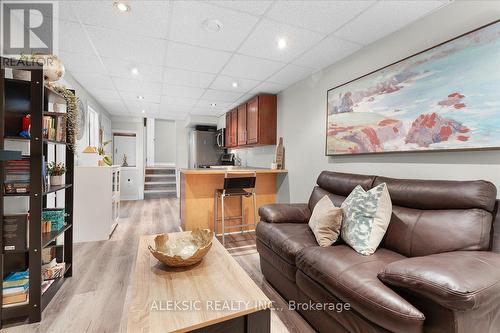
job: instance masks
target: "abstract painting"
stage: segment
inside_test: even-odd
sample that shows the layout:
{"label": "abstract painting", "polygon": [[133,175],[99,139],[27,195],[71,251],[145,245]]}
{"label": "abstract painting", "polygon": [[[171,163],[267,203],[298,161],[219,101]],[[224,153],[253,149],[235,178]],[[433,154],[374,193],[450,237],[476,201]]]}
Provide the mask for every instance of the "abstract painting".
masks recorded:
{"label": "abstract painting", "polygon": [[349,82],[329,90],[327,94],[327,114],[326,155],[339,155],[396,152],[500,148],[500,20],[488,25]]}

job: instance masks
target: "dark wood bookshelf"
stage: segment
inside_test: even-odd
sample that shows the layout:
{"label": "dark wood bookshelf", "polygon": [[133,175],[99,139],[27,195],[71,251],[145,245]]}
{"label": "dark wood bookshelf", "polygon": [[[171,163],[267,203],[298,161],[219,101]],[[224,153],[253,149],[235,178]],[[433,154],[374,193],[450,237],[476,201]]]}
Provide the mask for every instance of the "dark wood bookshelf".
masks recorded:
{"label": "dark wood bookshelf", "polygon": [[[5,142],[22,141],[24,145],[29,145],[30,159],[30,193],[4,194],[4,172],[3,163],[0,159],[0,208],[1,224],[0,229],[3,233],[3,223],[4,205],[8,204],[4,197],[26,197],[29,203],[28,249],[24,250],[4,251],[3,237],[0,237],[0,272],[3,279],[9,272],[29,270],[29,286],[28,301],[17,304],[0,306],[0,329],[5,320],[17,320],[21,323],[30,322],[39,322],[43,311],[64,283],[67,278],[72,276],[73,232],[73,194],[74,156],[66,142],[42,139],[42,125],[44,116],[67,116],[62,112],[47,112],[49,103],[66,104],[65,97],[43,83],[43,67],[34,63],[29,69],[31,80],[19,80],[5,77],[5,65],[0,71],[0,151],[5,150]],[[58,262],[64,261],[66,266],[63,276],[54,280],[48,289],[42,294],[42,250],[47,247],[54,247]],[[42,233],[42,211],[47,205],[49,193],[54,195],[55,207],[65,207],[65,223],[62,228],[46,233]],[[65,184],[44,189],[42,173],[43,164],[47,162],[49,151],[52,158],[64,161],[66,167]],[[31,138],[26,138],[19,136],[23,116],[31,115]],[[64,156],[59,156],[61,149],[48,150],[49,145],[64,145]],[[64,202],[57,194],[64,190]],[[57,238],[64,238],[63,244],[58,244]],[[3,64],[8,62],[1,58]],[[20,152],[15,152],[18,158]],[[68,133],[66,128],[66,138]]]}

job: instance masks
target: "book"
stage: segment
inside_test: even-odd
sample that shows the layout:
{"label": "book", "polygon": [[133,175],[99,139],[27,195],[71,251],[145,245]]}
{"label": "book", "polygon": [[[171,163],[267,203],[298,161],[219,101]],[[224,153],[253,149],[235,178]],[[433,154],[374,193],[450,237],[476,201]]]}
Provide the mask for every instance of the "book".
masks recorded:
{"label": "book", "polygon": [[3,288],[18,287],[25,285],[27,283],[29,283],[29,279],[27,277],[26,279],[22,279],[13,281],[6,281],[4,280],[3,284]]}
{"label": "book", "polygon": [[3,305],[11,304],[15,303],[19,303],[27,301],[28,294],[26,291],[25,293],[14,295],[8,296],[4,296],[3,299]]}
{"label": "book", "polygon": [[17,287],[4,288],[3,291],[3,296],[9,296],[16,295],[24,293],[28,290],[29,284],[24,284],[24,285]]}
{"label": "book", "polygon": [[3,243],[5,252],[17,250],[23,250],[27,249],[27,242],[29,214],[27,213],[21,213],[19,214],[5,214],[3,217]]}

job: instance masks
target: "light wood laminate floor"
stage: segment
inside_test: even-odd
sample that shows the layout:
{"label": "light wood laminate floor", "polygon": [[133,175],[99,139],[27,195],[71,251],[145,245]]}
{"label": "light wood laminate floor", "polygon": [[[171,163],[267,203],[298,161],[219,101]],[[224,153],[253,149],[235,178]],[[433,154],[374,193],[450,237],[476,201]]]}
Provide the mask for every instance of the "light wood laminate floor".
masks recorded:
{"label": "light wood laminate floor", "polygon": [[[40,323],[5,327],[0,332],[81,333],[79,332],[105,333],[124,332],[126,329],[128,305],[130,297],[130,277],[135,261],[139,236],[149,234],[179,231],[178,202],[176,198],[163,198],[141,201],[132,201],[122,202],[122,206],[120,223],[109,241],[94,242],[75,244],[74,251],[73,277],[67,280],[44,312]],[[263,278],[259,265],[259,259],[255,246],[255,238],[253,234],[236,234],[228,238],[226,246],[235,258],[255,282],[274,303],[276,308],[284,308],[284,311],[272,311],[272,332],[314,332],[306,322],[296,313],[287,309],[284,301]]]}

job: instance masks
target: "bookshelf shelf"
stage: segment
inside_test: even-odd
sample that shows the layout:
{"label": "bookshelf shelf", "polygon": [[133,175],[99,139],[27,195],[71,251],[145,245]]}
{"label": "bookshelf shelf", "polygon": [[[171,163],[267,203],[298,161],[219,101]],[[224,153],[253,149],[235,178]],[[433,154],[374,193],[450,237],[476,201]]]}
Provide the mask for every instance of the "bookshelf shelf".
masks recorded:
{"label": "bookshelf shelf", "polygon": [[[5,320],[34,323],[41,320],[42,312],[56,294],[67,278],[72,276],[73,228],[73,195],[74,155],[65,141],[68,136],[66,113],[53,111],[63,111],[67,108],[65,97],[43,84],[43,66],[33,63],[30,67],[30,80],[21,80],[5,78],[5,69],[0,67],[0,150],[23,150],[16,153],[17,158],[21,154],[29,155],[29,168],[20,163],[27,160],[24,155],[19,162],[3,162],[0,166],[0,230],[4,231],[5,217],[17,209],[17,199],[3,200],[8,197],[18,197],[25,202],[29,210],[28,249],[4,250],[4,245],[13,248],[12,244],[4,243],[4,237],[0,237],[0,275],[4,277],[11,272],[23,272],[29,269],[29,288],[26,302],[0,306],[0,329]],[[63,276],[54,280],[42,296],[42,251],[46,257],[49,246],[56,249],[49,258],[57,258],[57,262],[64,262],[66,266]],[[65,207],[65,223],[63,227],[48,233],[42,233],[42,215],[44,208]],[[64,185],[51,186],[44,191],[44,166],[50,161],[64,162],[66,169]],[[18,187],[20,182],[29,181],[29,193],[19,193],[5,194],[5,185],[22,190],[26,187]],[[31,116],[31,139],[19,136],[26,123],[26,114]],[[1,287],[2,301],[5,296]],[[13,161],[10,154],[7,161]],[[42,139],[46,136],[53,140]],[[60,242],[59,238],[64,238],[64,242]],[[29,177],[24,178],[29,172]]]}
{"label": "bookshelf shelf", "polygon": [[53,231],[45,233],[42,233],[42,248],[46,248],[49,244],[66,231],[72,227],[71,225],[65,224],[63,227]]}

